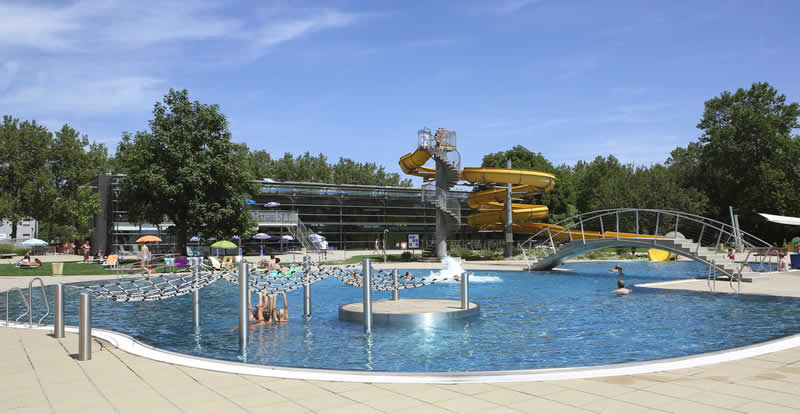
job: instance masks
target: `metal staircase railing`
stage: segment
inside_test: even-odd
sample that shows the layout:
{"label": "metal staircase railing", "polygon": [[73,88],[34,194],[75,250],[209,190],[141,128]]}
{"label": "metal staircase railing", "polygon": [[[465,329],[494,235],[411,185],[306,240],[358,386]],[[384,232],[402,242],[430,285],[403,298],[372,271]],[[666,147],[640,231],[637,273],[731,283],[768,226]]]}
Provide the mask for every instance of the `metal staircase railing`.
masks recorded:
{"label": "metal staircase railing", "polygon": [[[585,213],[571,217],[553,225],[546,227],[529,237],[522,245],[526,262],[530,252],[536,263],[527,262],[530,269],[543,268],[566,257],[614,245],[614,241],[621,241],[623,245],[650,246],[674,252],[707,264],[731,278],[741,279],[743,273],[751,270],[745,265],[739,266],[727,257],[723,249],[727,247],[762,256],[762,262],[769,253],[771,245],[757,237],[716,220],[692,214],[668,210],[646,209],[610,209]],[[557,248],[557,242],[564,242],[564,247]]]}
{"label": "metal staircase railing", "polygon": [[26,316],[28,316],[29,322],[29,327],[33,327],[33,315],[32,311],[33,301],[33,283],[38,280],[41,289],[42,297],[46,310],[44,314],[37,321],[37,326],[40,326],[42,321],[50,314],[50,308],[44,284],[42,278],[36,277],[30,280],[28,288],[28,296],[26,297],[22,289],[15,287],[6,291],[6,301],[5,305],[6,321],[6,326],[9,326],[9,321],[10,317],[9,313],[10,291],[18,291],[24,305],[25,312],[16,317],[14,322],[17,323]]}
{"label": "metal staircase railing", "polygon": [[321,253],[317,245],[310,237],[313,233],[307,227],[300,219],[298,213],[291,211],[273,211],[255,210],[250,213],[258,223],[276,225],[287,228],[291,236],[300,243],[301,247],[305,248],[308,253]]}

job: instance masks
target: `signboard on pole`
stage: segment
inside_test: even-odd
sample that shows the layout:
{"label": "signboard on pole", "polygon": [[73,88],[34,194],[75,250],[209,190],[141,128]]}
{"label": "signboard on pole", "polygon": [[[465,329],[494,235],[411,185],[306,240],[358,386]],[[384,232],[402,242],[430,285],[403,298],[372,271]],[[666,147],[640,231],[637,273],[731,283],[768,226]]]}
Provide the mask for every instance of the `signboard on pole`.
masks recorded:
{"label": "signboard on pole", "polygon": [[419,235],[417,234],[409,234],[408,237],[408,248],[411,249],[418,249],[419,247]]}

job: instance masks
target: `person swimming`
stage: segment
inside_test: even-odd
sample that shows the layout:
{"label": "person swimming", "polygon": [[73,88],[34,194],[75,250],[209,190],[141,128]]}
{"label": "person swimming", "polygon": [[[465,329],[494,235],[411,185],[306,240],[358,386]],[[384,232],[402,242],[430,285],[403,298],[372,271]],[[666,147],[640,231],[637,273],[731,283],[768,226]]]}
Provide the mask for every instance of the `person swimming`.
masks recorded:
{"label": "person swimming", "polygon": [[628,294],[632,291],[631,290],[626,288],[625,289],[625,284],[624,280],[618,280],[617,282],[617,286],[618,288],[611,293],[616,293],[621,295]]}
{"label": "person swimming", "polygon": [[619,275],[623,275],[624,274],[621,266],[617,264],[617,265],[614,266],[614,268],[610,268],[607,270],[611,272],[618,273]]}

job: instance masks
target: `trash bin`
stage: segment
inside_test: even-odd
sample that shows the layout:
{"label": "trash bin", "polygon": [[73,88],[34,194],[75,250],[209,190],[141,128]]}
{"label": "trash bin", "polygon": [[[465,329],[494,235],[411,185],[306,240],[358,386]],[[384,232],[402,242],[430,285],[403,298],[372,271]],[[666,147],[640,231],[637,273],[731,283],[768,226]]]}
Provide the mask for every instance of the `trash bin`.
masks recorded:
{"label": "trash bin", "polygon": [[52,263],[52,275],[54,276],[63,274],[63,263]]}
{"label": "trash bin", "polygon": [[800,269],[800,254],[796,253],[792,253],[791,255],[790,253],[790,258],[791,268],[794,269]]}

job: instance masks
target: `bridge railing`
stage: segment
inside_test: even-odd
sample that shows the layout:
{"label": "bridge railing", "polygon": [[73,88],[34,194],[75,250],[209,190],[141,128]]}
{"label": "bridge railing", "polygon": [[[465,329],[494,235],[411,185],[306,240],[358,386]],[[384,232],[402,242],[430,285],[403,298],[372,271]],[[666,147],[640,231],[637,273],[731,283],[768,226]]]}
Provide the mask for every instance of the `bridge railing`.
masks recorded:
{"label": "bridge railing", "polygon": [[771,247],[768,243],[753,235],[739,230],[728,224],[702,216],[669,210],[649,209],[611,209],[590,212],[576,215],[544,228],[531,236],[521,246],[537,257],[544,257],[557,252],[557,244],[577,241],[585,244],[587,240],[606,239],[636,240],[651,243],[657,248],[661,240],[690,239],[701,247],[712,247],[718,249],[732,248],[737,251],[756,250],[763,250]]}

